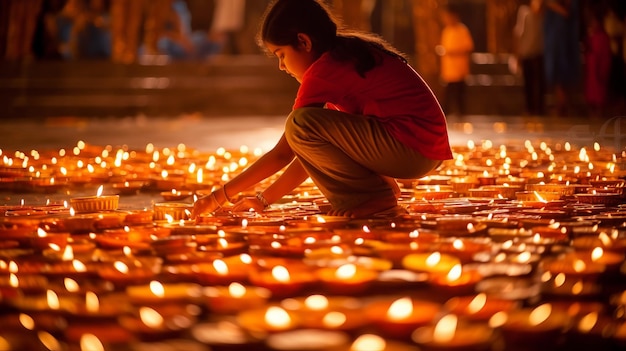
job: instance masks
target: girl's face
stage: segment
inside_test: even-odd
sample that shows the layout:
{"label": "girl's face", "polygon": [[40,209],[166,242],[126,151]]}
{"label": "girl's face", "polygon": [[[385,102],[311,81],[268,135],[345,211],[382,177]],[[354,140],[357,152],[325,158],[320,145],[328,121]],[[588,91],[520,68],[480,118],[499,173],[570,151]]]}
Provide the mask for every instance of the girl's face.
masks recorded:
{"label": "girl's face", "polygon": [[269,43],[265,43],[267,50],[277,57],[279,62],[279,69],[287,73],[296,79],[300,83],[305,72],[316,60],[318,58],[312,49],[310,38],[305,34],[298,34],[298,46],[296,47],[289,45],[276,45]]}

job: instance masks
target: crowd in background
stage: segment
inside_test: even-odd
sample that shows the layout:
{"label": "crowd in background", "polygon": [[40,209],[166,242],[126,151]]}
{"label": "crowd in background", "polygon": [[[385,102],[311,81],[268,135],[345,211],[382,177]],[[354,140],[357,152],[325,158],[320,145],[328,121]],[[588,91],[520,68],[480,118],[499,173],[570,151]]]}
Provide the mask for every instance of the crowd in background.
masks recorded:
{"label": "crowd in background", "polygon": [[[0,54],[5,60],[86,59],[107,59],[117,63],[129,64],[146,55],[166,55],[173,60],[201,60],[216,54],[259,53],[254,41],[255,26],[269,0],[86,0],[5,0],[0,3]],[[527,115],[546,115],[546,93],[550,94],[556,115],[566,115],[575,89],[582,91],[591,116],[602,116],[609,105],[624,110],[626,90],[626,0],[515,0],[520,5],[512,23],[510,35],[519,73],[523,77]],[[463,115],[465,79],[470,72],[470,54],[476,47],[472,40],[482,39],[464,25],[454,6],[440,6],[451,10],[438,17],[441,33],[438,47],[431,48],[438,56],[439,76],[445,91],[443,99],[444,109]],[[375,19],[372,15],[380,0],[324,0],[331,3],[346,25],[358,29],[373,30]],[[462,4],[461,0],[440,0],[441,5]],[[419,0],[404,0],[409,7]],[[500,0],[484,0],[494,3]]]}

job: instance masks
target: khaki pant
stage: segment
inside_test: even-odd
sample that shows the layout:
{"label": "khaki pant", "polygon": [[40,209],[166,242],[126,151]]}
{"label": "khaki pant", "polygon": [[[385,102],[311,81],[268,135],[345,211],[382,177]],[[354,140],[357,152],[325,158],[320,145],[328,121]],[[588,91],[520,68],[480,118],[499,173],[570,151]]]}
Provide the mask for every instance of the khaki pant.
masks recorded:
{"label": "khaki pant", "polygon": [[398,141],[386,131],[380,119],[370,116],[353,115],[333,110],[318,108],[300,108],[292,112],[286,122],[285,135],[290,146],[311,178],[335,209],[351,209],[371,199],[382,199],[394,196],[393,189],[385,177],[408,179],[420,178],[438,166],[441,161],[429,159]]}

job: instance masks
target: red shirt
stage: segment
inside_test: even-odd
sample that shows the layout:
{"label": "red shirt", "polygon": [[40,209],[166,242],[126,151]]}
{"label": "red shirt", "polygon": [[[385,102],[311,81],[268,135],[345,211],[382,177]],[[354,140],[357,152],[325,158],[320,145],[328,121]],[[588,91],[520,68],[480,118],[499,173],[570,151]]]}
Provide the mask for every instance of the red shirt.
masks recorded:
{"label": "red shirt", "polygon": [[364,79],[357,73],[352,63],[335,60],[326,52],[306,70],[300,86],[293,109],[315,105],[327,105],[349,114],[371,115],[380,118],[387,131],[405,145],[418,151],[430,159],[439,160],[452,159],[452,154],[449,143],[445,117],[435,96],[421,77],[410,65],[391,55],[381,54],[382,63],[367,72]]}

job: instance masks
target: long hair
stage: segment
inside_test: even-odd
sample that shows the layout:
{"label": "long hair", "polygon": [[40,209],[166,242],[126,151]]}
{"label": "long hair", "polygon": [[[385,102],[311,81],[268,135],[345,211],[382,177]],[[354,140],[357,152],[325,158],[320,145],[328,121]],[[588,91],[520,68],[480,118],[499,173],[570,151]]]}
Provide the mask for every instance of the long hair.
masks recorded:
{"label": "long hair", "polygon": [[332,57],[340,61],[352,62],[359,75],[363,76],[380,62],[378,53],[382,52],[393,56],[407,62],[406,57],[399,51],[381,37],[371,33],[342,28],[339,21],[333,14],[327,5],[320,0],[275,0],[268,7],[263,17],[257,37],[257,44],[263,49],[266,43],[282,46],[287,45],[298,48],[298,33],[307,34],[311,39],[314,52],[319,56],[328,51]]}

